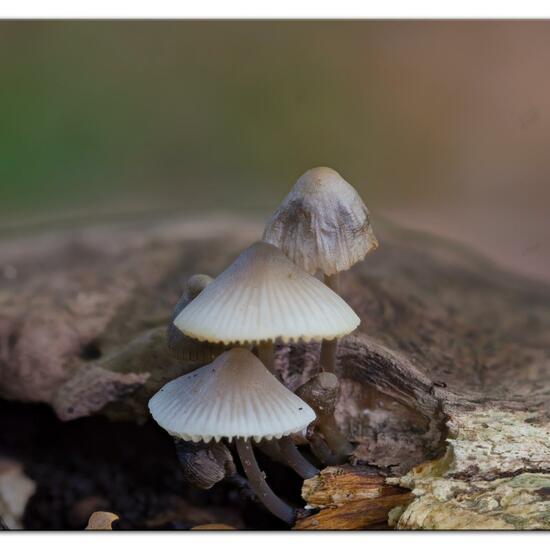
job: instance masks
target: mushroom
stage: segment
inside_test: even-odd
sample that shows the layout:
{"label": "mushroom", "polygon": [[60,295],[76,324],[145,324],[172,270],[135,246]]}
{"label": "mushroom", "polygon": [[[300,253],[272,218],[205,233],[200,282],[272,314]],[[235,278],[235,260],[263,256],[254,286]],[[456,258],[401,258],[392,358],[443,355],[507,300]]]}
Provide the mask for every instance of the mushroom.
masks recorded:
{"label": "mushroom", "polygon": [[198,340],[227,344],[259,344],[259,356],[267,367],[274,373],[273,346],[275,341],[290,342],[301,340],[308,342],[335,338],[352,332],[361,321],[344,300],[320,281],[303,270],[287,258],[279,248],[264,242],[257,242],[244,251],[236,260],[181,311],[174,321],[174,325],[185,334]]}
{"label": "mushroom", "polygon": [[175,307],[167,331],[167,343],[174,356],[179,359],[187,362],[208,363],[224,351],[224,346],[208,343],[198,341],[185,335],[173,325],[173,321],[186,306],[209,284],[213,281],[213,278],[204,274],[196,274],[188,278],[185,289]]}
{"label": "mushroom", "polygon": [[[364,259],[367,254],[379,246],[371,226],[369,211],[355,189],[334,170],[327,167],[318,167],[309,170],[300,177],[290,192],[268,222],[262,239],[277,246],[295,263],[310,274],[314,274],[319,270],[324,274],[325,282],[334,292],[339,293],[339,272],[349,269],[356,263]],[[336,359],[337,338],[324,339],[321,349],[321,365],[330,372],[334,372]]]}
{"label": "mushroom", "polygon": [[221,442],[210,441],[209,443],[188,441],[176,438],[176,453],[184,475],[184,479],[189,483],[202,489],[209,489],[224,478],[233,476],[236,472],[232,457],[228,448]]}
{"label": "mushroom", "polygon": [[[287,523],[293,523],[296,511],[276,495],[267,484],[255,458],[252,443],[275,438],[284,441],[287,435],[303,431],[315,418],[315,413],[306,403],[287,389],[270,373],[256,356],[244,348],[235,348],[222,354],[211,363],[168,383],[149,400],[149,409],[156,422],[173,436],[188,441],[218,442],[223,439],[234,440],[242,465],[251,487],[264,505],[275,515]],[[311,470],[306,475],[311,476],[319,473],[301,456],[301,468],[305,463]],[[287,445],[283,444],[279,447],[284,454]]]}
{"label": "mushroom", "polygon": [[296,390],[296,394],[311,406],[317,415],[316,425],[326,441],[327,449],[314,433],[310,438],[311,448],[318,458],[328,464],[338,464],[351,454],[353,448],[339,430],[334,415],[336,405],[340,392],[340,385],[338,379],[333,373],[321,372],[303,384]]}

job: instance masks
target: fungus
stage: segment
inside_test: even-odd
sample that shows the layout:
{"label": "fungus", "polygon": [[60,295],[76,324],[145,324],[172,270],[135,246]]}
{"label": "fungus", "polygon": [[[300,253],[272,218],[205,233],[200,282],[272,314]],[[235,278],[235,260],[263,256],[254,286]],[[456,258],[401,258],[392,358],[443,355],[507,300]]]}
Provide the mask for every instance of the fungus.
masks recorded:
{"label": "fungus", "polygon": [[[272,513],[287,523],[294,522],[295,510],[276,495],[267,484],[255,458],[252,443],[275,438],[284,442],[280,447],[282,453],[288,453],[288,445],[286,436],[304,430],[315,418],[315,413],[307,404],[282,385],[251,352],[243,348],[235,348],[222,354],[211,363],[168,383],[153,396],[149,403],[150,412],[157,423],[173,436],[188,441],[218,442],[223,439],[234,440],[242,465],[251,487],[262,502]],[[317,472],[312,466],[308,475],[313,475]],[[307,461],[300,455],[302,464]],[[291,457],[289,463],[297,457]]]}
{"label": "fungus", "polygon": [[213,281],[213,278],[204,274],[197,274],[190,277],[187,281],[183,292],[179,300],[174,308],[167,332],[167,340],[169,348],[177,354],[181,347],[181,342],[184,336],[174,325],[174,320],[185,307],[197,296],[204,290],[208,284]]}
{"label": "fungus", "polygon": [[[213,280],[213,278],[205,274],[194,274],[187,280],[184,291],[181,296],[175,307],[172,315],[171,326],[173,326],[173,321],[182,310],[187,305],[205,289]],[[176,330],[175,335],[181,334]]]}
{"label": "fungus", "polygon": [[334,454],[327,453],[320,441],[314,437],[310,438],[312,443],[311,447],[315,454],[324,462],[330,464],[338,464],[351,454],[353,448],[340,431],[335,420],[334,413],[340,390],[338,378],[332,373],[322,372],[313,377],[297,389],[296,394],[311,406],[317,415],[316,425],[323,436],[329,448]]}
{"label": "fungus", "polygon": [[189,483],[202,489],[209,489],[224,478],[235,475],[236,471],[231,454],[228,448],[221,442],[210,441],[210,443],[187,441],[176,439],[176,453],[184,475],[184,479]]}
{"label": "fungus", "polygon": [[188,279],[186,284],[185,289],[175,307],[167,331],[167,343],[174,356],[179,359],[187,362],[208,363],[225,350],[224,346],[208,343],[198,341],[185,335],[173,325],[174,320],[185,307],[209,284],[213,281],[213,278],[204,274],[195,274]]}
{"label": "fungus", "polygon": [[306,342],[335,338],[352,332],[361,321],[344,300],[320,281],[303,270],[287,258],[279,248],[264,242],[257,242],[244,251],[236,260],[181,311],[174,321],[174,325],[185,334],[198,340],[227,344],[259,343],[259,356],[268,368],[274,373],[273,356],[273,345],[276,340],[287,342],[302,340]]}
{"label": "fungus", "polygon": [[[355,189],[334,170],[326,167],[318,167],[309,170],[300,177],[281,205],[268,222],[262,239],[277,246],[295,263],[310,274],[314,274],[319,270],[324,274],[325,282],[334,292],[339,293],[339,272],[347,270],[362,259],[379,245],[371,227],[369,211]],[[321,349],[321,365],[330,372],[334,372],[336,359],[337,339],[331,336],[323,341]]]}

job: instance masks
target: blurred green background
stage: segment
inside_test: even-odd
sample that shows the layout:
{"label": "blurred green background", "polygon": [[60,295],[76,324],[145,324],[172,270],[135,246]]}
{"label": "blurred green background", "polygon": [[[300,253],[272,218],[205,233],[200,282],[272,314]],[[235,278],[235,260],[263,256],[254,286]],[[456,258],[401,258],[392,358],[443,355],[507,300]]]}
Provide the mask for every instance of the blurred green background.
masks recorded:
{"label": "blurred green background", "polygon": [[550,280],[550,206],[550,22],[430,21],[79,21],[4,21],[0,23],[0,234],[31,224],[68,223],[101,217],[136,216],[152,211],[190,213],[226,210],[264,216],[274,209],[300,174],[315,165],[331,165],[359,190],[373,214],[467,242],[509,267]]}

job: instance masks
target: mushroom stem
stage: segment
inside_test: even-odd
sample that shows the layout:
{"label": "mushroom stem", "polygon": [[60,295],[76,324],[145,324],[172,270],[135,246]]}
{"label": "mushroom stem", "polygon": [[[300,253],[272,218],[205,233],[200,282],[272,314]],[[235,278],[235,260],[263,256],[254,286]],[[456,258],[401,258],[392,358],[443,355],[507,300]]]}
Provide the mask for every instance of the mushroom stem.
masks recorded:
{"label": "mushroom stem", "polygon": [[337,273],[330,275],[326,275],[324,276],[325,282],[326,285],[332,290],[336,293],[339,294],[340,282],[340,277],[338,271]]}
{"label": "mushroom stem", "polygon": [[353,447],[339,429],[336,423],[334,415],[340,389],[339,381],[335,374],[324,372],[315,376],[306,382],[296,390],[296,394],[313,408],[317,415],[316,428],[320,431],[324,438],[328,447],[333,453],[330,458],[330,464],[345,462],[347,458],[353,451]]}
{"label": "mushroom stem", "polygon": [[275,439],[268,440],[264,438],[257,445],[262,452],[272,460],[276,462],[284,462],[284,459],[281,453],[277,440]]}
{"label": "mushroom stem", "polygon": [[305,480],[313,477],[319,474],[319,470],[308,461],[299,451],[289,435],[279,440],[279,449],[286,463],[300,476]]}
{"label": "mushroom stem", "polygon": [[[330,372],[335,372],[337,352],[338,340],[339,339],[335,338],[331,340],[323,340],[321,346],[320,364],[325,371]],[[339,272],[332,275],[325,275],[324,280],[326,285],[337,294],[339,294]]]}
{"label": "mushroom stem", "polygon": [[274,346],[273,342],[269,341],[261,341],[258,345],[258,357],[266,367],[272,374],[277,375],[274,367]]}
{"label": "mushroom stem", "polygon": [[335,372],[338,340],[335,338],[331,340],[323,340],[321,346],[320,364],[324,372]]}
{"label": "mushroom stem", "polygon": [[334,454],[334,460],[338,463],[344,463],[353,451],[353,447],[342,433],[338,427],[333,414],[328,414],[318,418],[318,427],[324,438],[328,446]]}
{"label": "mushroom stem", "polygon": [[251,487],[258,498],[270,512],[283,521],[290,525],[294,523],[296,514],[295,510],[276,495],[267,484],[263,473],[258,466],[250,440],[241,438],[236,438],[236,447],[242,465]]}
{"label": "mushroom stem", "polygon": [[313,453],[323,464],[330,465],[338,465],[339,461],[329,448],[326,442],[321,435],[317,431],[313,431],[309,437],[310,447]]}

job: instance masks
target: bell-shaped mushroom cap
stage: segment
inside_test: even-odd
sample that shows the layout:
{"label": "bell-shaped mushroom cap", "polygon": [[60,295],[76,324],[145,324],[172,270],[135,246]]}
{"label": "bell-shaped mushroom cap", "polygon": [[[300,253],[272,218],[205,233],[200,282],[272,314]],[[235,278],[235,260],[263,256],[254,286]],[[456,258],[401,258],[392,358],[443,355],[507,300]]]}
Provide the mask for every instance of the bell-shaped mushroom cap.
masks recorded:
{"label": "bell-shaped mushroom cap", "polygon": [[278,438],[304,430],[315,418],[315,413],[307,404],[281,384],[251,352],[242,348],[235,348],[222,354],[212,363],[171,381],[152,397],[149,403],[150,412],[157,423],[172,435],[185,440],[206,441],[237,437],[260,439]]}
{"label": "bell-shaped mushroom cap", "polygon": [[346,302],[321,282],[292,263],[276,246],[259,241],[247,249],[221,274],[211,283],[188,305],[184,308],[173,322],[184,334],[200,340],[228,343],[234,342],[238,343],[281,340],[285,342],[301,340],[306,341],[332,339],[350,333],[359,325],[360,320]]}
{"label": "bell-shaped mushroom cap", "polygon": [[224,351],[224,346],[219,344],[202,342],[183,334],[179,329],[174,326],[173,321],[186,306],[209,284],[214,280],[210,276],[203,274],[197,274],[190,277],[186,284],[186,288],[175,307],[167,331],[167,344],[173,355],[180,360],[191,363],[196,362],[204,364],[211,361]]}
{"label": "bell-shaped mushroom cap", "polygon": [[312,275],[319,269],[328,276],[348,269],[361,260],[371,251],[377,248],[378,244],[370,223],[369,211],[356,190],[331,168],[319,167],[308,171],[300,177],[281,205],[268,222],[262,239],[277,246],[294,262]]}

